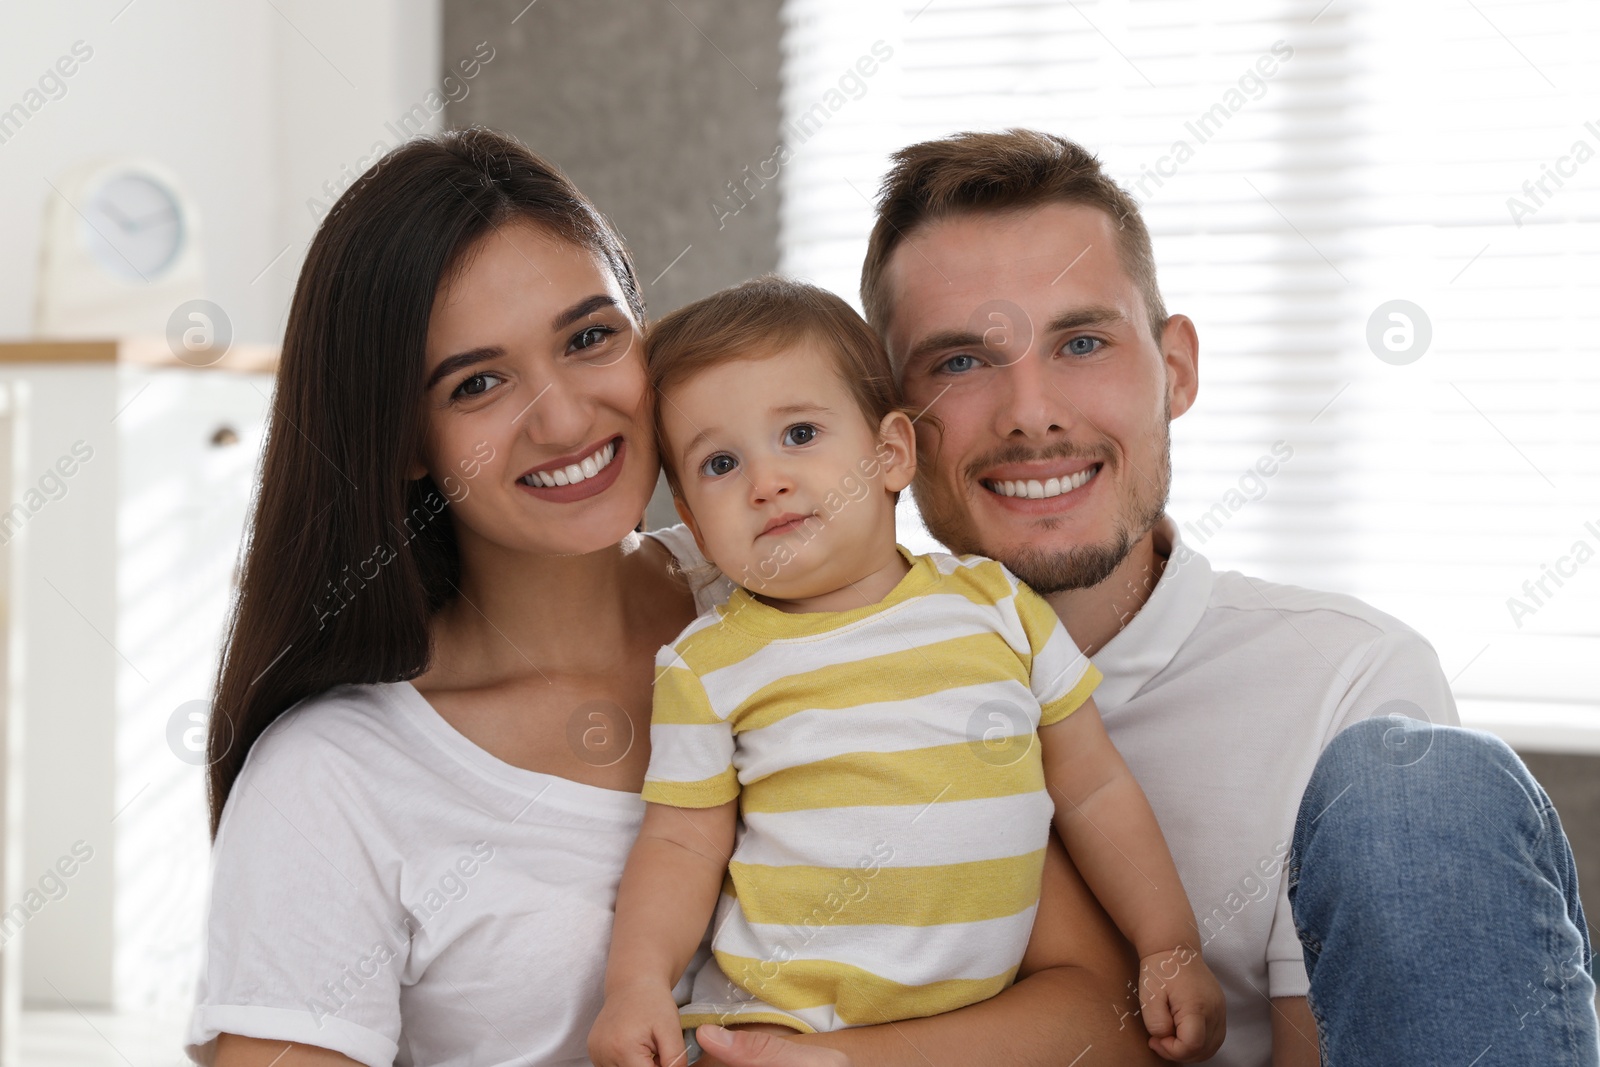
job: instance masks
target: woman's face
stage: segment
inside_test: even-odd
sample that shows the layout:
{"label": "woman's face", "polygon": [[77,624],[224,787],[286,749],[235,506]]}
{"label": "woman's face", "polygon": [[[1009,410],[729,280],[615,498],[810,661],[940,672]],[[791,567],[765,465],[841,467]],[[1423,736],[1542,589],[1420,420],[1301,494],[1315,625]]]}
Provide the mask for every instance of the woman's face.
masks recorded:
{"label": "woman's face", "polygon": [[598,256],[524,221],[493,229],[468,250],[463,267],[438,291],[426,343],[424,405],[428,416],[424,452],[409,476],[429,475],[451,502],[458,540],[465,553],[477,542],[540,555],[584,554],[616,544],[641,520],[658,474],[640,329],[612,272]]}

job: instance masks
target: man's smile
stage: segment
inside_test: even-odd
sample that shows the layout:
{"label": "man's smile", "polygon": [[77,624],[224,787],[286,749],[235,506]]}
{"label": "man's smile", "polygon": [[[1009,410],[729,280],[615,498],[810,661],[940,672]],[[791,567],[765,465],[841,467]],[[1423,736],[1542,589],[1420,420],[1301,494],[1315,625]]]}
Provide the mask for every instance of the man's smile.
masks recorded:
{"label": "man's smile", "polygon": [[1031,499],[1046,499],[1058,497],[1073,492],[1090,482],[1100,471],[1102,464],[1095,463],[1074,472],[1067,472],[1043,478],[1009,479],[983,478],[979,482],[988,491],[1004,497],[1021,497]]}

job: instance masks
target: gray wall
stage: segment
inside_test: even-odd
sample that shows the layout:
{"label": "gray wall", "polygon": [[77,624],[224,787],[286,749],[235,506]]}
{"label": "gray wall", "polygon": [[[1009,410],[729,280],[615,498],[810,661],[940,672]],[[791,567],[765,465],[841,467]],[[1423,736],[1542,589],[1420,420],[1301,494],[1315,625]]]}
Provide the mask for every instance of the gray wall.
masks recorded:
{"label": "gray wall", "polygon": [[[1578,882],[1592,940],[1600,939],[1600,757],[1581,754],[1560,754],[1519,751],[1519,755],[1548,794],[1557,811],[1570,842],[1578,871]],[[1597,1004],[1600,1004],[1600,990],[1597,990]]]}
{"label": "gray wall", "polygon": [[[771,156],[779,138],[780,0],[540,0],[524,8],[525,0],[444,0],[442,60],[447,67],[485,41],[496,50],[463,99],[447,109],[448,126],[483,124],[511,133],[563,169],[617,226],[629,244],[651,316],[656,317],[712,291],[777,268],[778,186],[746,175]],[[646,518],[651,529],[679,521],[660,486]],[[741,184],[743,205],[732,197],[727,183]]]}
{"label": "gray wall", "polygon": [[478,42],[487,41],[497,52],[473,84],[470,94],[446,113],[450,126],[482,123],[509,132],[561,167],[619,227],[630,246],[654,316],[722,287],[775,268],[777,261],[777,187],[751,181],[747,207],[719,223],[712,202],[735,206],[726,185],[771,156],[779,136],[779,3],[775,0],[539,0],[510,25],[524,0],[446,0],[444,7],[444,60],[469,55]]}

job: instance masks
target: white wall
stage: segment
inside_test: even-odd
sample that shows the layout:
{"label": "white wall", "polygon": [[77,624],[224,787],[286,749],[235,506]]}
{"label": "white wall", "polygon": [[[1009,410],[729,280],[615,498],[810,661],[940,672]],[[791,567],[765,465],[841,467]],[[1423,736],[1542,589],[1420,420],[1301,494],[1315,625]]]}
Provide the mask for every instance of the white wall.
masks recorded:
{"label": "white wall", "polygon": [[[317,221],[308,200],[332,201],[324,181],[341,190],[364,156],[399,143],[398,121],[442,82],[439,0],[248,0],[225,3],[176,0],[97,0],[91,4],[0,4],[0,118],[14,116],[0,131],[0,339],[26,338],[32,330],[41,217],[61,173],[85,160],[128,155],[152,158],[177,174],[199,209],[208,296],[228,312],[237,342],[278,343],[298,269]],[[29,923],[23,949],[25,996],[32,1005],[133,1010],[189,999],[203,865],[170,860],[204,823],[204,798],[199,768],[178,767],[159,734],[161,721],[179,701],[206,696],[203,657],[179,671],[168,653],[198,636],[169,610],[165,623],[133,625],[151,604],[165,612],[190,592],[159,565],[209,512],[203,494],[186,498],[166,529],[136,530],[147,503],[126,510],[119,530],[112,503],[150,480],[160,470],[163,441],[154,440],[120,472],[111,454],[31,531],[34,565],[60,589],[37,588],[20,675],[44,686],[72,678],[76,697],[34,691],[27,716],[38,759],[24,757],[27,837],[21,853],[23,879],[32,879],[92,822],[107,845],[74,881],[70,897]],[[113,428],[107,419],[143,382],[118,391],[119,376],[84,370],[95,385],[52,392],[65,407],[45,414],[58,429],[93,416],[101,435],[114,435],[156,411],[154,388]],[[117,672],[91,628],[138,652],[152,683]],[[27,93],[80,40],[78,68],[53,99]],[[197,432],[178,415],[200,416],[191,403],[160,424],[167,443],[190,442]],[[104,824],[148,779],[160,781],[117,821],[115,842]],[[80,746],[95,759],[72,758],[86,721],[97,717],[104,731]],[[27,471],[59,453],[54,442],[38,442]],[[214,642],[216,610],[206,609],[206,639]],[[217,595],[226,587],[225,568],[214,576]],[[139,592],[159,584],[157,601]]]}
{"label": "white wall", "polygon": [[437,85],[441,77],[439,0],[342,0],[338,5],[295,0],[206,3],[201,0],[101,0],[79,4],[12,3],[0,9],[0,113],[25,100],[27,92],[79,40],[92,50],[57,99],[46,99],[0,147],[0,338],[26,337],[31,334],[41,213],[59,173],[89,157],[150,156],[176,172],[200,207],[208,296],[227,310],[238,342],[278,342],[297,270],[316,222],[305,203],[381,140],[392,146],[398,140],[386,127]]}

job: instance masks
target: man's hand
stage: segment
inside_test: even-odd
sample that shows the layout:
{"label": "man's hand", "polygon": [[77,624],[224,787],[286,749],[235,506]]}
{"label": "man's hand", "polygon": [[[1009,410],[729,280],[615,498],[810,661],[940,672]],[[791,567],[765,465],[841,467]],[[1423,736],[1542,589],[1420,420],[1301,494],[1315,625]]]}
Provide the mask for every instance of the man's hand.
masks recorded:
{"label": "man's hand", "polygon": [[687,1058],[677,1006],[669,988],[652,984],[632,984],[609,991],[603,1007],[591,1029],[588,1040],[589,1056],[597,1067],[684,1067]]}
{"label": "man's hand", "polygon": [[1209,1060],[1219,1049],[1225,1037],[1226,1021],[1224,996],[1218,982],[1198,952],[1184,945],[1174,949],[1142,957],[1139,984],[1142,1020],[1151,1036],[1150,1047],[1167,1060],[1183,1063]]}
{"label": "man's hand", "polygon": [[789,1040],[778,1035],[789,1032],[787,1028],[752,1025],[748,1028],[730,1029],[714,1025],[702,1025],[696,1029],[696,1036],[705,1054],[694,1067],[852,1067],[852,1061],[844,1052]]}

